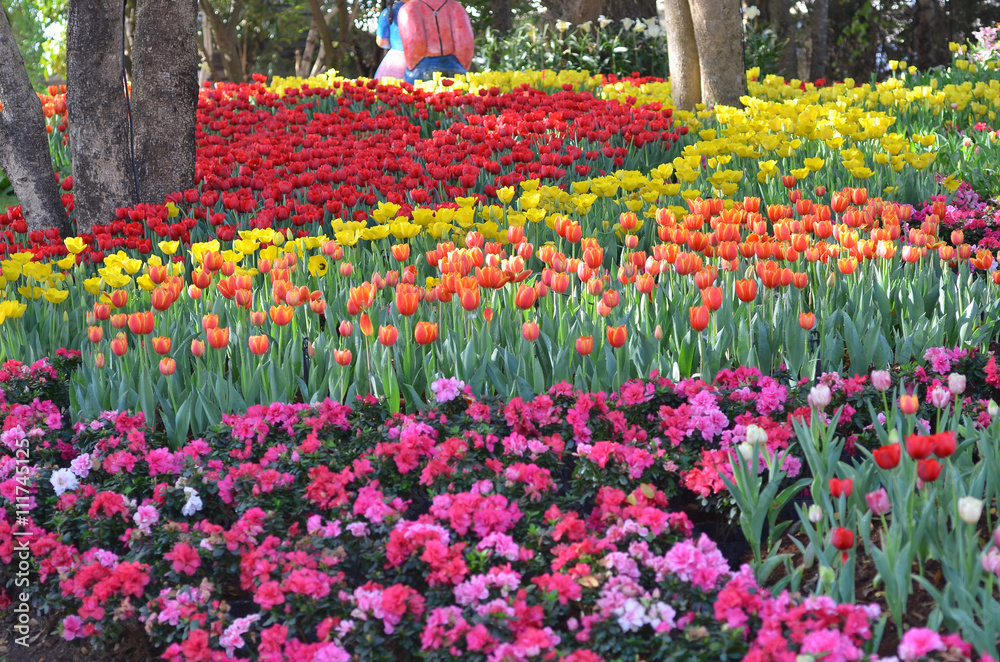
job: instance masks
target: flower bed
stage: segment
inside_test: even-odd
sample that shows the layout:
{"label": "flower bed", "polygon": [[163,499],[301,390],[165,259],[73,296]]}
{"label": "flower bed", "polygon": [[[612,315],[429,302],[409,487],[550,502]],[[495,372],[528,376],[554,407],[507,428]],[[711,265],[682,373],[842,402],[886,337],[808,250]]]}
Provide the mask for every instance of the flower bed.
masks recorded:
{"label": "flower bed", "polygon": [[[65,639],[113,637],[125,620],[139,618],[166,660],[258,659],[325,660],[416,658],[514,660],[557,657],[574,660],[695,655],[702,659],[770,659],[837,651],[838,659],[853,660],[877,648],[880,609],[761,591],[749,566],[734,572],[708,536],[693,536],[689,515],[670,507],[693,458],[715,443],[728,462],[751,428],[764,431],[772,454],[787,448],[789,399],[784,388],[751,370],[719,375],[719,390],[691,380],[676,385],[661,377],[627,383],[616,394],[581,393],[564,384],[528,401],[479,401],[459,382],[436,383],[439,404],[416,415],[391,414],[370,398],[351,407],[328,401],[313,406],[276,404],[227,417],[206,436],[172,450],[136,416],[115,412],[70,426],[56,407],[46,401],[2,404],[4,516],[0,520],[0,555],[9,574],[17,545],[26,538],[39,571],[32,598],[65,613],[60,630]],[[898,654],[909,661],[944,650],[968,659],[972,650],[957,637],[916,630],[904,636]],[[14,524],[14,488],[19,482],[31,485],[27,527]],[[839,397],[859,397],[865,381],[827,377],[814,398],[830,383]],[[33,461],[25,473],[15,467],[15,449],[28,447]]]}

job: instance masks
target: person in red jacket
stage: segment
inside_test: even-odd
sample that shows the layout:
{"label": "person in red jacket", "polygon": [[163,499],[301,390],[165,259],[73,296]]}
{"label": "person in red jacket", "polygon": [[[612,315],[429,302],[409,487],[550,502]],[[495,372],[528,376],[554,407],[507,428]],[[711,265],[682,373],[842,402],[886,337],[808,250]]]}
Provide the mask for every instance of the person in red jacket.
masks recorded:
{"label": "person in red jacket", "polygon": [[410,0],[401,7],[397,17],[406,67],[403,80],[412,83],[418,80],[430,79],[435,71],[447,77],[466,73],[470,67],[474,50],[474,35],[469,17],[463,6],[455,0]]}

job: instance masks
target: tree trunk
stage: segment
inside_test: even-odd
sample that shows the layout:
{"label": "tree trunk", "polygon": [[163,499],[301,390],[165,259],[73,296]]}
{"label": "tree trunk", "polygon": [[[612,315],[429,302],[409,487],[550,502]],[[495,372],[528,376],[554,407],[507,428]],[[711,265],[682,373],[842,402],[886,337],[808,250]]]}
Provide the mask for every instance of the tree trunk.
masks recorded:
{"label": "tree trunk", "polygon": [[78,232],[90,232],[93,224],[105,224],[114,220],[115,209],[134,203],[135,195],[129,151],[128,118],[122,78],[122,5],[117,0],[70,0],[67,30],[67,110],[69,118],[69,140],[74,180],[74,202]]}
{"label": "tree trunk", "polygon": [[778,65],[780,74],[787,79],[795,78],[797,74],[797,67],[795,29],[795,22],[790,12],[790,0],[772,0],[771,6],[773,25],[780,47]]}
{"label": "tree trunk", "polygon": [[4,10],[0,7],[0,60],[5,64],[0,69],[0,167],[10,180],[30,231],[56,227],[64,237],[72,234],[70,223],[61,201],[59,188],[53,172],[42,107],[39,98],[32,88],[29,77]]}
{"label": "tree trunk", "polygon": [[828,36],[829,8],[829,0],[813,0],[811,15],[811,40],[812,44],[809,76],[812,81],[826,77],[827,42]]}
{"label": "tree trunk", "polygon": [[545,0],[544,5],[548,10],[544,20],[555,22],[557,20],[565,20],[573,25],[577,25],[589,21],[596,21],[604,8],[604,0]]}
{"label": "tree trunk", "polygon": [[135,121],[136,164],[138,174],[140,199],[145,202],[163,203],[167,194],[191,188],[194,184],[196,111],[198,98],[197,0],[142,0],[138,6],[134,47],[135,75],[132,105]]}
{"label": "tree trunk", "polygon": [[313,20],[310,26],[301,56],[296,67],[296,75],[299,77],[308,77],[312,64],[318,38],[318,28],[315,20]]}
{"label": "tree trunk", "polygon": [[308,0],[309,5],[313,16],[313,25],[317,29],[322,42],[324,46],[324,67],[328,69],[332,67],[333,63],[334,49],[331,36],[320,1],[321,0]]}
{"label": "tree trunk", "polygon": [[333,54],[332,60],[336,68],[342,70],[346,56],[353,51],[353,40],[349,30],[353,24],[350,15],[348,5],[346,0],[337,0],[336,4],[338,20],[338,41],[336,50]]}
{"label": "tree trunk", "polygon": [[211,30],[213,40],[221,57],[226,76],[230,81],[239,83],[244,81],[244,71],[237,42],[236,27],[240,23],[243,6],[243,0],[232,0],[228,17],[224,20],[216,13],[209,0],[201,0],[200,4]]}
{"label": "tree trunk", "polygon": [[940,59],[936,45],[936,32],[940,30],[939,20],[941,12],[937,0],[916,0],[913,24],[913,42],[916,65],[922,69],[937,65]]}
{"label": "tree trunk", "polygon": [[745,64],[740,0],[689,0],[700,65],[702,102],[711,105],[725,105],[741,107],[740,97],[746,94]]}
{"label": "tree trunk", "polygon": [[502,35],[508,34],[513,29],[512,14],[512,0],[491,0],[491,29]]}
{"label": "tree trunk", "polygon": [[672,96],[674,105],[680,110],[691,110],[702,99],[701,76],[698,48],[689,0],[666,0],[664,4],[666,32]]}

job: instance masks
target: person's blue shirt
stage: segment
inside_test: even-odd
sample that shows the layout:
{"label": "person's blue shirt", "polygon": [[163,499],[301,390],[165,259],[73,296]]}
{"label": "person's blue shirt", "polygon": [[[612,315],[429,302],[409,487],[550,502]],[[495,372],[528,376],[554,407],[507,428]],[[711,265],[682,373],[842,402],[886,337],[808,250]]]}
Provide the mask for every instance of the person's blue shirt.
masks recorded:
{"label": "person's blue shirt", "polygon": [[[402,40],[399,31],[397,19],[397,15],[403,4],[401,0],[397,0],[390,8],[383,9],[379,16],[377,30],[379,38],[389,40],[391,49],[403,51],[403,47]],[[390,21],[390,11],[392,12],[391,17],[391,24]]]}

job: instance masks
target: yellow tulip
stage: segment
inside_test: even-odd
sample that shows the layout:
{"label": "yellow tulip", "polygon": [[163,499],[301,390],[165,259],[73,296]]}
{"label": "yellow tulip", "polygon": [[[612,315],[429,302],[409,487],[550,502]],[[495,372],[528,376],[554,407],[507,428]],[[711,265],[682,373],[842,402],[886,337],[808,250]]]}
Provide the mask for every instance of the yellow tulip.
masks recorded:
{"label": "yellow tulip", "polygon": [[85,250],[87,246],[83,239],[76,237],[69,237],[64,240],[64,244],[69,252],[74,255],[81,253]]}
{"label": "yellow tulip", "polygon": [[166,255],[172,255],[178,250],[180,243],[179,241],[160,241],[158,244],[159,249]]}
{"label": "yellow tulip", "polygon": [[43,295],[46,300],[53,304],[58,304],[64,302],[70,293],[65,290],[58,290],[53,288],[49,288],[43,292]]}

